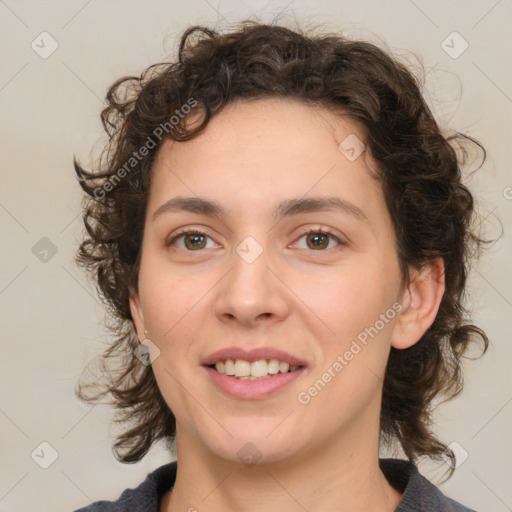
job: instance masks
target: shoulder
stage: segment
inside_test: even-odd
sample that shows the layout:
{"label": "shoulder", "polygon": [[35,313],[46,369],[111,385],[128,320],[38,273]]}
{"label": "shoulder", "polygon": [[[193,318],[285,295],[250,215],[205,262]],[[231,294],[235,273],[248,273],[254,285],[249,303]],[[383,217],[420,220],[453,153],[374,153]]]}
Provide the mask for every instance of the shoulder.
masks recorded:
{"label": "shoulder", "polygon": [[161,466],[154,471],[148,474],[145,480],[135,488],[130,488],[123,491],[119,498],[115,501],[98,501],[77,510],[74,512],[158,512],[161,498],[166,491],[173,485],[176,478],[176,470],[177,464],[175,460],[174,462]]}
{"label": "shoulder", "polygon": [[477,512],[446,496],[432,483],[426,478],[420,474],[416,466],[412,461],[395,459],[380,459],[380,466],[382,471],[391,485],[398,489],[403,493],[402,498],[395,512]]}

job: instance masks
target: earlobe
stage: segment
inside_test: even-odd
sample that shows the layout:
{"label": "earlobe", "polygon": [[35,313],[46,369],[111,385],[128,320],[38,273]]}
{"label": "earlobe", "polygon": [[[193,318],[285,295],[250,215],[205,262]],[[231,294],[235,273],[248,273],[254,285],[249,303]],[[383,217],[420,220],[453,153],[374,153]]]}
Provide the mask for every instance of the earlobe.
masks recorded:
{"label": "earlobe", "polygon": [[403,294],[402,301],[403,309],[394,327],[391,337],[391,346],[398,349],[409,348],[418,342],[435,320],[445,289],[445,273],[444,262],[442,258],[437,258],[425,266],[421,271],[411,270],[411,280]]}
{"label": "earlobe", "polygon": [[140,298],[136,292],[132,291],[130,294],[129,303],[133,324],[139,340],[143,340],[145,338],[144,331],[144,319],[142,311],[140,304]]}

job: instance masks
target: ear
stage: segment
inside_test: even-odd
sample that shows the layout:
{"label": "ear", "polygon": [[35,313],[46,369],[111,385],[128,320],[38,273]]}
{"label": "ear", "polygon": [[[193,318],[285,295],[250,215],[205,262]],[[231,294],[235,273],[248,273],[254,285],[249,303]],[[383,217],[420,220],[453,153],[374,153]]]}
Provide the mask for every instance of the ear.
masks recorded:
{"label": "ear", "polygon": [[142,310],[140,303],[140,299],[138,293],[131,289],[130,293],[129,302],[130,310],[134,327],[138,337],[141,342],[147,337],[144,334],[145,327],[144,318]]}
{"label": "ear", "polygon": [[401,302],[403,309],[398,318],[391,335],[391,346],[398,349],[409,348],[419,341],[423,335],[434,322],[445,290],[445,272],[444,261],[441,257],[429,263],[421,271],[413,269],[410,274],[411,278],[408,287],[403,293]]}

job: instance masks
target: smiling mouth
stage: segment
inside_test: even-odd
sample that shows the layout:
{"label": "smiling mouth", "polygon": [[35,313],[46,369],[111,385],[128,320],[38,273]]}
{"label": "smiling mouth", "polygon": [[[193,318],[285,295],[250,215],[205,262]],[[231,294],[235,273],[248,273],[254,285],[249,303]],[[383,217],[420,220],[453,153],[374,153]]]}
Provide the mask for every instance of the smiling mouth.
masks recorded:
{"label": "smiling mouth", "polygon": [[251,362],[239,359],[228,359],[207,366],[220,373],[239,380],[256,380],[267,379],[280,374],[291,373],[305,367],[300,365],[290,366],[289,363],[273,359],[267,360],[263,359]]}

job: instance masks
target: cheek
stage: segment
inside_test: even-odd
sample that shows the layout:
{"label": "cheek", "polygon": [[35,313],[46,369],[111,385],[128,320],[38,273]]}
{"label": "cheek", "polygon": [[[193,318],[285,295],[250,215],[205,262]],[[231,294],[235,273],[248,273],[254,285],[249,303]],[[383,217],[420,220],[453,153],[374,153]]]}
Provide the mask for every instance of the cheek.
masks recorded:
{"label": "cheek", "polygon": [[393,304],[398,286],[394,268],[384,265],[380,262],[368,261],[361,261],[356,265],[350,265],[337,269],[331,269],[323,275],[301,277],[294,287],[297,295],[324,324],[329,327],[330,335],[337,340],[346,342],[356,336],[365,328],[374,324]]}
{"label": "cheek", "polygon": [[173,376],[177,378],[185,361],[190,359],[189,353],[192,339],[199,334],[195,331],[202,325],[196,316],[201,314],[201,304],[195,296],[189,293],[178,292],[183,289],[179,281],[161,279],[148,279],[140,282],[140,290],[144,311],[145,326],[148,331],[148,337],[159,349],[159,357],[153,362],[153,367],[159,386],[170,389],[175,388]]}
{"label": "cheek", "polygon": [[191,304],[197,301],[195,290],[199,293],[199,284],[193,276],[187,278],[175,272],[170,272],[168,267],[163,266],[153,261],[148,261],[142,265],[139,280],[139,289],[144,311],[144,318],[152,335],[160,338],[165,337],[167,333],[185,317],[191,308]]}
{"label": "cheek", "polygon": [[307,384],[313,387],[302,390],[311,401],[313,412],[321,419],[324,410],[331,410],[332,425],[340,425],[348,416],[360,414],[370,402],[378,398],[389,354],[390,345],[389,340],[397,315],[393,306],[395,299],[394,292],[398,286],[391,273],[387,276],[381,269],[365,266],[360,272],[353,269],[336,284],[332,282],[330,288],[322,294],[317,294],[311,309],[316,312],[335,334],[316,337],[318,360],[318,364]]}

